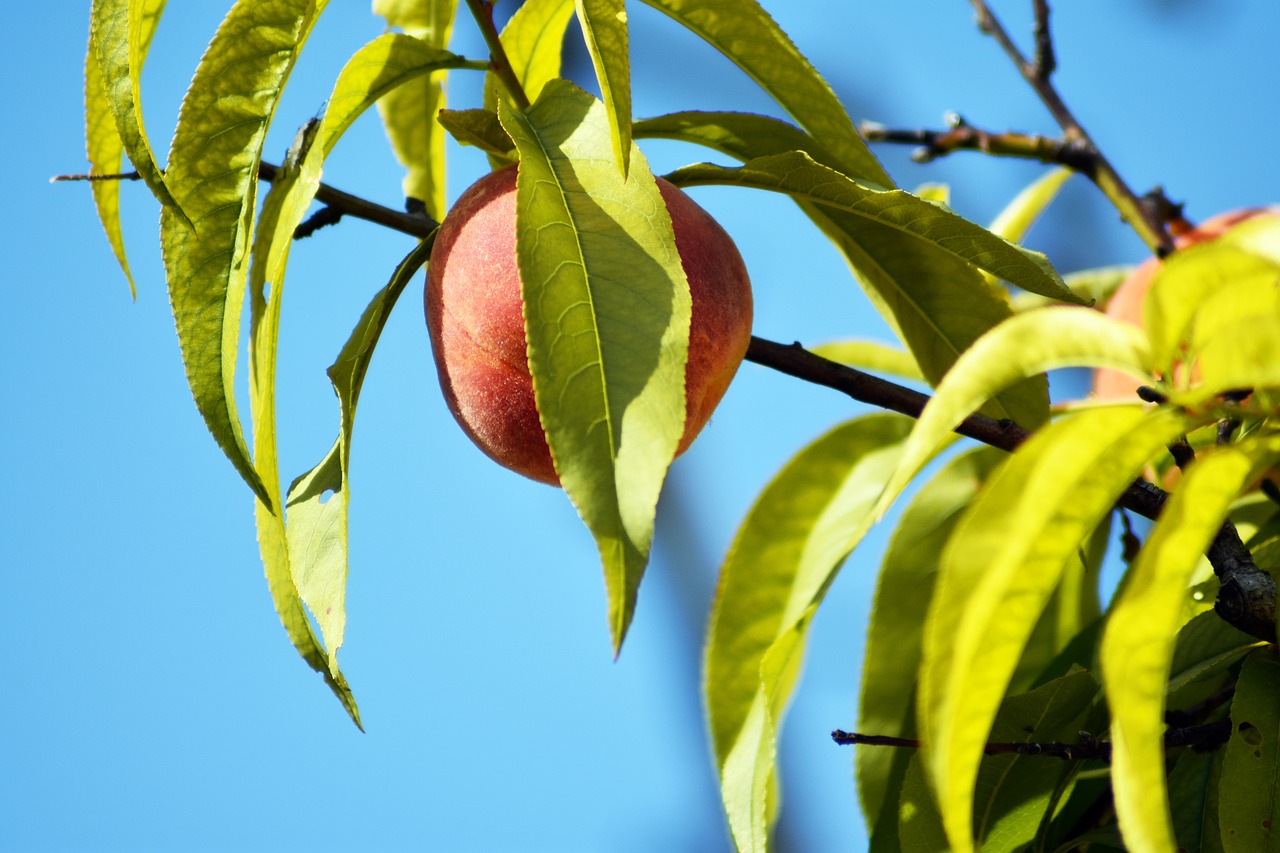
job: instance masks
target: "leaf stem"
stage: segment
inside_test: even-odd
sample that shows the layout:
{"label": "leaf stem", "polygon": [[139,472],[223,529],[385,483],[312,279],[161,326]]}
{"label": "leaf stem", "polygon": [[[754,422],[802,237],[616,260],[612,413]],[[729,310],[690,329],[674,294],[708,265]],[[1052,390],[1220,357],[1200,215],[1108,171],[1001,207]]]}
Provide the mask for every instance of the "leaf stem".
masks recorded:
{"label": "leaf stem", "polygon": [[468,6],[481,31],[490,52],[490,68],[501,83],[516,106],[521,110],[528,110],[530,102],[521,82],[516,76],[511,66],[494,19],[493,0],[467,0]]}

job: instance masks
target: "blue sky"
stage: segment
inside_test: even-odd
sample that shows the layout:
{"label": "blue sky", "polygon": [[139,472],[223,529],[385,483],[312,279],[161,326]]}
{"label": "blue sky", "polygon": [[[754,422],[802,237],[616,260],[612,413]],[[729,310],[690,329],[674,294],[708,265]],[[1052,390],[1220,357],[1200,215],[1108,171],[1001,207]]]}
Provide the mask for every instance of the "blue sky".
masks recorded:
{"label": "blue sky", "polygon": [[[833,393],[746,364],[701,440],[675,465],[660,512],[656,551],[622,658],[612,661],[595,547],[562,494],[496,467],[469,444],[441,404],[417,295],[408,292],[390,322],[364,388],[353,452],[349,620],[342,660],[369,729],[361,735],[289,645],[270,604],[254,540],[250,495],[204,430],[186,389],[156,247],[157,206],[139,185],[123,189],[125,229],[139,291],[132,303],[82,185],[49,185],[50,175],[83,170],[81,72],[88,2],[5,4],[0,19],[8,118],[0,142],[10,176],[3,220],[6,310],[0,314],[0,372],[9,395],[3,430],[10,474],[0,496],[6,552],[0,613],[0,676],[7,694],[0,716],[0,850],[175,850],[710,851],[727,849],[698,697],[700,646],[717,565],[752,498],[791,454],[833,425],[864,410]],[[1273,149],[1280,132],[1272,65],[1280,15],[1273,3],[1095,2],[1057,4],[1058,86],[1118,169],[1140,191],[1160,182],[1198,220],[1224,209],[1278,201],[1280,168]],[[837,2],[765,2],[858,118],[903,127],[938,127],[949,109],[985,128],[1054,133],[1048,117],[962,1]],[[879,530],[851,559],[815,622],[809,662],[783,737],[783,850],[849,850],[864,844],[852,791],[850,753],[829,743],[829,730],[852,725],[869,596],[886,530]],[[411,241],[363,223],[343,223],[294,248],[282,334],[280,451],[286,478],[310,467],[330,445],[338,415],[323,369]],[[783,199],[709,187],[694,194],[739,241],[755,285],[757,335],[784,341],[888,335],[836,254]],[[631,11],[637,115],[703,107],[774,111],[742,74],[645,7]],[[1029,239],[1064,271],[1141,259],[1143,249],[1087,183],[1075,178]],[[320,22],[283,103],[266,151],[277,160],[298,126],[319,109],[343,60],[382,30],[365,3],[333,3]],[[154,144],[163,152],[185,84],[226,3],[170,3],[144,77],[144,104]],[[987,222],[1042,167],[965,155],[920,167],[900,149],[878,151],[898,183],[949,182],[956,209]],[[371,113],[339,145],[324,178],[338,187],[399,207],[399,172]],[[450,164],[453,197],[485,168],[474,152],[458,151]],[[645,149],[659,172],[707,155],[668,143]],[[1028,2],[998,3],[1015,34],[1028,34]],[[473,25],[460,20],[455,50],[482,55]],[[455,104],[475,104],[475,82],[458,82]]]}

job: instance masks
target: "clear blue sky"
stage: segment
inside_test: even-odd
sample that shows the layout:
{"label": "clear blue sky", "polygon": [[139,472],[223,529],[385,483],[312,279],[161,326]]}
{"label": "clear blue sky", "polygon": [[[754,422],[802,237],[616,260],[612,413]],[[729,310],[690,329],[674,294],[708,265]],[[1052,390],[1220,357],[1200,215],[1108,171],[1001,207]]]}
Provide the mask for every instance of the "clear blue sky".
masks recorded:
{"label": "clear blue sky", "polygon": [[[654,559],[622,659],[612,661],[595,549],[562,494],[496,468],[465,440],[440,401],[417,294],[407,294],[390,323],[364,389],[353,454],[349,619],[342,657],[369,731],[361,735],[289,645],[270,604],[255,544],[249,493],[205,432],[186,390],[156,247],[157,206],[138,185],[124,188],[125,229],[139,291],[132,303],[82,185],[49,185],[50,175],[83,170],[81,73],[89,2],[6,3],[0,13],[5,102],[4,308],[0,318],[7,482],[0,495],[5,551],[0,618],[0,850],[166,850],[713,851],[727,849],[697,693],[700,645],[717,564],[752,497],[792,452],[858,409],[838,395],[746,364],[705,435],[674,468],[661,511]],[[1058,3],[1059,87],[1118,168],[1141,191],[1159,182],[1198,219],[1232,207],[1280,201],[1274,50],[1280,14],[1273,2]],[[963,0],[842,3],[766,2],[859,119],[936,128],[948,109],[983,127],[1053,133],[1051,122],[993,42],[978,35]],[[850,725],[881,530],[850,561],[815,623],[809,663],[783,738],[783,850],[858,850],[864,842],[852,790],[850,752],[829,743],[830,728]],[[350,222],[295,247],[282,331],[281,425],[285,477],[304,471],[328,449],[338,417],[324,372],[363,306],[411,245],[409,238]],[[709,188],[695,194],[739,241],[756,286],[756,334],[784,341],[887,334],[835,253],[783,199]],[[739,72],[639,4],[632,12],[637,115],[693,108],[773,109]],[[1143,250],[1086,182],[1076,178],[1030,239],[1064,271],[1141,259]],[[319,110],[343,59],[382,30],[364,2],[340,2],[323,16],[283,104],[267,150],[277,160],[297,126]],[[144,77],[144,103],[153,141],[162,152],[193,65],[228,3],[171,3]],[[1041,168],[964,154],[928,167],[909,163],[906,150],[881,150],[898,183],[949,182],[961,213],[986,222]],[[342,141],[325,175],[332,184],[398,207],[400,175],[371,113]],[[692,149],[657,144],[647,150],[659,171],[707,156]],[[481,172],[482,160],[465,151],[451,162],[453,196]],[[1016,34],[1027,35],[1029,2],[997,3]],[[454,49],[480,56],[475,28],[461,20]],[[475,85],[458,85],[455,104],[475,103]]]}

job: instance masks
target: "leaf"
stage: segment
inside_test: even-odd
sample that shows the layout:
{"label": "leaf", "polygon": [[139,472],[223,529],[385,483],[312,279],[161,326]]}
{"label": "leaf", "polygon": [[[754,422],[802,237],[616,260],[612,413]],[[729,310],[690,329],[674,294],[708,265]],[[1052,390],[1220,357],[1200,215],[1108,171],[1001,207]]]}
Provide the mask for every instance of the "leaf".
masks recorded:
{"label": "leaf", "polygon": [[[957,255],[890,224],[792,196],[795,201],[843,253],[871,301],[910,349],[926,380],[935,385],[962,353],[982,334],[1011,315],[1005,295],[987,283],[969,263]],[[744,160],[799,151],[823,165],[839,170],[837,158],[799,129],[777,119],[741,113],[678,113],[636,123],[635,133],[694,142]],[[1047,380],[1039,377],[1004,391],[985,409],[992,417],[1007,417],[1025,425],[1039,424],[1048,414]],[[917,199],[930,216],[953,216],[940,207]],[[1010,251],[1022,252],[987,234]],[[680,181],[680,172],[667,177]],[[986,235],[977,225],[967,225]]]}
{"label": "leaf", "polygon": [[[537,100],[547,82],[560,76],[561,61],[565,31],[574,13],[574,0],[528,0],[519,7],[503,29],[501,39],[510,67],[530,100]],[[491,71],[485,76],[484,109],[496,113],[499,93],[501,86],[496,75]]]}
{"label": "leaf", "polygon": [[1016,315],[985,335],[960,357],[918,419],[899,469],[888,483],[876,512],[882,513],[925,464],[954,427],[1000,389],[1017,379],[1065,366],[1111,366],[1141,374],[1149,371],[1150,357],[1143,332],[1131,325],[1115,321],[1093,310],[1068,307],[1051,307]]}
{"label": "leaf", "polygon": [[[189,230],[192,226],[191,220],[172,194],[164,173],[156,162],[146,135],[141,106],[140,85],[141,72],[155,28],[165,5],[164,0],[94,0],[91,13],[90,55],[87,59],[86,97],[90,96],[88,67],[96,61],[106,105],[114,119],[118,141],[142,179],[167,212]],[[110,235],[113,227],[104,222]],[[115,155],[104,149],[109,158]],[[89,138],[91,147],[96,140]]]}
{"label": "leaf", "polygon": [[601,89],[614,143],[614,154],[624,177],[628,174],[632,144],[630,62],[627,17],[623,0],[575,0],[576,10]]}
{"label": "leaf", "polygon": [[1223,687],[1232,669],[1252,649],[1259,645],[1259,641],[1226,623],[1216,612],[1204,612],[1193,617],[1179,630],[1171,662],[1167,691],[1167,704],[1173,708],[1184,708],[1203,701]]}
{"label": "leaf", "polygon": [[519,114],[500,104],[500,118],[521,154],[517,191],[517,255],[523,284],[529,359],[537,406],[561,483],[595,538],[604,567],[609,603],[609,620],[615,651],[619,650],[634,610],[638,585],[648,558],[658,495],[685,425],[684,377],[690,321],[690,297],[666,207],[641,153],[632,151],[633,172],[624,180],[613,158],[605,106],[566,81],[551,81],[527,114]]}
{"label": "leaf", "polygon": [[1219,787],[1220,803],[1218,814],[1222,846],[1226,853],[1246,853],[1275,849],[1280,838],[1280,732],[1280,662],[1276,662],[1274,650],[1259,649],[1245,659],[1231,706],[1232,733],[1225,750]]}
{"label": "leaf", "polygon": [[[1080,298],[1077,301],[1103,310],[1118,288],[1134,269],[1133,265],[1115,265],[1084,270],[1065,274],[1063,278],[1065,285]],[[1056,304],[1057,300],[1025,292],[1013,294],[1012,304],[1016,313],[1052,304]]]}
{"label": "leaf", "polygon": [[883,187],[893,187],[892,181],[868,148],[834,93],[786,34],[755,0],[644,0],[647,4],[663,12],[712,45],[751,77],[785,109],[816,139],[831,152],[837,165],[832,166],[847,175]]}
{"label": "leaf", "polygon": [[806,447],[779,472],[759,496],[739,528],[720,574],[707,642],[704,685],[714,752],[721,775],[722,793],[733,835],[741,850],[760,850],[767,833],[767,818],[776,806],[769,794],[776,761],[776,731],[792,687],[793,671],[784,665],[797,666],[808,622],[841,564],[871,525],[867,511],[875,501],[884,477],[896,462],[899,445],[909,430],[909,420],[894,414],[876,414],[844,423]]}
{"label": "leaf", "polygon": [[[388,92],[378,103],[378,108],[397,159],[408,171],[402,183],[405,197],[423,202],[427,215],[439,222],[446,213],[444,133],[435,118],[446,102],[442,72],[419,77]],[[449,43],[458,0],[374,0],[373,12],[385,18],[389,27],[398,27],[431,48],[442,51]]]}
{"label": "leaf", "polygon": [[[1057,761],[1034,755],[1003,754],[983,757],[977,778],[974,822],[984,853],[1008,853],[1024,849],[1035,837],[1045,819],[1055,794],[1068,778],[1074,775],[1078,763]],[[1077,670],[1030,691],[1005,698],[996,714],[990,738],[994,742],[1071,742],[1076,740],[1100,687],[1090,672]]]}
{"label": "leaf", "polygon": [[[858,731],[900,737],[916,737],[915,698],[925,618],[935,585],[939,556],[962,511],[1005,454],[993,448],[978,448],[956,458],[925,483],[901,517],[882,560],[868,627],[861,682]],[[895,749],[861,748],[855,750],[858,794],[871,833],[871,851],[895,849],[898,841],[898,797],[911,753]]]}
{"label": "leaf", "polygon": [[1178,849],[1203,853],[1215,853],[1223,850],[1217,824],[1220,781],[1222,776],[1224,750],[1220,749],[1205,754],[1187,748],[1178,757],[1169,774],[1169,802]]}
{"label": "leaf", "polygon": [[[93,4],[90,44],[85,63],[85,97],[86,151],[91,174],[112,174],[120,172],[126,142],[123,134],[128,134],[143,169],[163,188],[163,179],[154,163],[146,138],[140,106],[140,74],[166,0],[146,0],[130,3],[125,0],[98,0]],[[128,281],[132,298],[136,299],[136,287],[127,260],[119,213],[119,181],[91,181],[95,206],[115,256]],[[106,78],[100,52],[108,54],[108,67],[116,78]],[[117,112],[124,130],[117,124]]]}
{"label": "leaf", "polygon": [[1222,524],[1230,504],[1255,467],[1241,445],[1227,445],[1201,455],[1180,482],[1128,573],[1127,583],[1113,605],[1101,646],[1100,660],[1108,702],[1112,712],[1113,778],[1116,810],[1127,846],[1133,851],[1162,851],[1174,848],[1173,833],[1166,794],[1164,728],[1165,692],[1177,626],[1183,615],[1186,588],[1200,556]]}
{"label": "leaf", "polygon": [[163,207],[161,219],[161,245],[172,306],[187,377],[198,408],[215,440],[258,497],[275,509],[249,456],[235,404],[234,382],[249,240],[253,229],[257,170],[265,135],[281,91],[303,42],[324,5],[323,0],[279,0],[267,3],[239,0],[223,21],[203,57],[186,94],[170,152],[165,182],[196,229],[190,229],[172,204]]}
{"label": "leaf", "polygon": [[671,176],[671,181],[684,185],[725,184],[779,192],[862,218],[923,242],[1025,290],[1071,302],[1080,301],[1066,287],[1043,255],[1018,247],[933,202],[922,200],[904,191],[868,187],[820,163],[801,151],[753,158],[735,169],[703,163],[682,168]]}
{"label": "leaf", "polygon": [[497,158],[501,165],[508,165],[515,161],[515,145],[501,124],[496,113],[480,109],[442,110],[438,115],[439,124],[452,135],[460,144],[475,146],[485,151],[493,158]]}
{"label": "leaf", "polygon": [[824,358],[861,369],[892,375],[909,380],[924,381],[919,367],[909,353],[879,342],[867,340],[841,340],[810,347],[811,352]]}
{"label": "leaf", "polygon": [[1058,167],[1047,172],[1019,193],[991,224],[989,231],[1011,242],[1021,242],[1037,219],[1054,199],[1065,183],[1076,172],[1064,167]]}
{"label": "leaf", "polygon": [[925,757],[953,850],[972,850],[975,779],[995,716],[1027,642],[1065,570],[1090,532],[1108,515],[1116,499],[1151,457],[1185,429],[1184,417],[1178,412],[1164,409],[1148,413],[1134,406],[1087,409],[1055,422],[1032,437],[997,470],[964,515],[943,552],[941,570],[924,631],[924,656],[920,672],[918,714],[922,738],[928,746]]}
{"label": "leaf", "polygon": [[920,853],[948,853],[949,847],[921,756],[918,751],[910,755],[901,791],[896,840],[899,846],[890,849]]}

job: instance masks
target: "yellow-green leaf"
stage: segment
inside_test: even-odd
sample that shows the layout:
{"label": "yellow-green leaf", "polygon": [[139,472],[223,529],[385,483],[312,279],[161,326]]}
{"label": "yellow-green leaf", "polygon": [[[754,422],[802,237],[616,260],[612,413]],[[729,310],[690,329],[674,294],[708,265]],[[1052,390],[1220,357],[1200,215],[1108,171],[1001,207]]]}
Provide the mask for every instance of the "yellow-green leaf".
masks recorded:
{"label": "yellow-green leaf", "polygon": [[469,145],[480,148],[499,161],[501,165],[509,165],[515,161],[515,145],[501,124],[496,113],[481,109],[469,109],[467,110],[442,110],[438,115],[438,121],[460,144]]}
{"label": "yellow-green leaf", "polygon": [[[1115,265],[1078,271],[1065,274],[1063,278],[1065,285],[1078,297],[1080,302],[1099,308],[1104,308],[1115,292],[1133,270],[1133,265]],[[1019,292],[1012,295],[1012,304],[1015,311],[1020,312],[1057,303],[1055,299],[1025,292]]]}
{"label": "yellow-green leaf", "polygon": [[575,0],[575,6],[604,100],[614,145],[614,153],[623,175],[628,174],[632,144],[631,118],[631,90],[628,28],[624,0]]}
{"label": "yellow-green leaf", "polygon": [[[519,7],[503,29],[501,39],[511,69],[529,99],[536,100],[547,82],[559,76],[566,28],[574,13],[574,0],[529,0]],[[496,75],[491,72],[486,75],[484,109],[496,113],[500,86]]]}
{"label": "yellow-green leaf", "polygon": [[174,204],[163,207],[161,221],[161,245],[171,301],[188,381],[198,409],[215,439],[247,484],[276,511],[249,456],[235,402],[236,355],[256,197],[257,173],[264,138],[281,91],[301,47],[324,4],[323,0],[239,0],[223,21],[203,57],[186,94],[170,152],[164,181],[195,228],[189,228]]}
{"label": "yellow-green leaf", "polygon": [[525,115],[500,105],[500,118],[521,154],[517,190],[517,255],[523,284],[529,361],[537,405],[561,483],[595,538],[604,568],[609,604],[609,623],[615,649],[619,649],[633,613],[640,579],[648,558],[658,495],[685,424],[684,378],[691,312],[689,292],[663,199],[640,151],[632,151],[633,171],[625,179],[616,166],[605,105],[565,81],[555,79]]}
{"label": "yellow-green leaf", "polygon": [[156,161],[146,135],[141,104],[141,72],[151,40],[164,6],[163,0],[94,0],[91,12],[90,55],[86,64],[92,65],[96,56],[101,91],[105,93],[106,105],[114,119],[119,142],[142,179],[168,212],[187,228],[193,227],[191,219],[174,196],[164,173]]}
{"label": "yellow-green leaf", "polygon": [[[444,133],[434,118],[445,105],[444,76],[442,72],[418,77],[388,92],[378,103],[379,112],[397,159],[408,170],[402,184],[405,197],[422,201],[428,216],[439,222],[446,213]],[[383,16],[390,27],[398,27],[434,50],[443,50],[449,43],[458,0],[374,0],[374,13]]]}
{"label": "yellow-green leaf", "polygon": [[974,783],[991,727],[1024,648],[1065,570],[1092,529],[1100,523],[1144,464],[1186,428],[1181,413],[1162,409],[1150,414],[1135,406],[1088,409],[1051,424],[1018,449],[992,477],[965,514],[946,547],[925,630],[918,713],[929,768],[952,849],[972,850],[973,838]]}
{"label": "yellow-green leaf", "polygon": [[989,230],[1001,237],[1012,242],[1021,242],[1034,223],[1056,196],[1064,184],[1076,172],[1060,166],[1047,172],[1020,192],[1001,212],[991,224]]}
{"label": "yellow-green leaf", "polygon": [[1059,367],[1072,366],[1109,366],[1144,374],[1149,371],[1150,357],[1145,336],[1140,330],[1089,309],[1069,307],[1051,307],[1018,314],[986,334],[959,358],[918,420],[898,471],[886,486],[878,512],[883,512],[912,478],[920,471],[955,427],[998,390],[1019,379]]}
{"label": "yellow-green leaf", "polygon": [[[882,560],[869,622],[861,682],[858,727],[860,732],[903,737],[915,737],[915,699],[925,619],[934,590],[940,555],[960,515],[989,475],[1006,454],[993,448],[979,448],[955,458],[925,484],[904,512]],[[899,835],[899,794],[912,752],[898,749],[857,748],[855,754],[859,798],[870,832],[871,851],[895,851]]]}
{"label": "yellow-green leaf", "polygon": [[883,187],[893,187],[892,181],[868,148],[835,94],[786,34],[755,0],[644,0],[648,4],[663,12],[705,40],[746,72],[835,157],[837,170],[849,176]]}
{"label": "yellow-green leaf", "polygon": [[1280,843],[1280,665],[1273,650],[1259,649],[1246,658],[1240,673],[1231,707],[1231,737],[1226,746],[1219,786],[1220,804],[1218,815],[1222,845],[1226,853],[1251,853],[1255,851],[1274,850]]}
{"label": "yellow-green leaf", "polygon": [[[146,139],[140,106],[140,74],[166,0],[144,0],[127,4],[118,0],[98,0],[93,4],[91,39],[85,62],[85,95],[86,151],[91,174],[114,174],[121,170],[127,134],[138,158],[143,161],[139,174],[145,169],[153,182],[162,180]],[[119,181],[92,181],[91,188],[98,214],[116,258],[127,278],[132,296],[136,299],[136,288],[127,260],[119,214]],[[116,78],[107,78],[99,51],[108,55],[108,69]]]}
{"label": "yellow-green leaf", "polygon": [[892,375],[909,380],[923,381],[923,375],[911,354],[895,347],[877,341],[865,340],[839,340],[810,347],[810,351],[827,359],[865,370]]}
{"label": "yellow-green leaf", "polygon": [[893,467],[911,422],[897,415],[877,414],[842,424],[801,451],[771,480],[741,524],[721,571],[707,643],[704,684],[712,740],[731,829],[740,848],[758,850],[767,832],[767,816],[771,815],[776,734],[782,711],[790,694],[809,619],[845,558],[871,525],[869,513],[885,476]]}
{"label": "yellow-green leaf", "polygon": [[1166,687],[1178,624],[1185,616],[1186,587],[1201,555],[1220,527],[1234,498],[1256,467],[1250,453],[1235,444],[1202,454],[1186,472],[1128,573],[1127,581],[1111,611],[1101,646],[1100,658],[1107,699],[1112,715],[1111,733],[1113,745],[1112,774],[1116,811],[1128,849],[1141,853],[1175,849],[1166,791],[1164,725]]}

